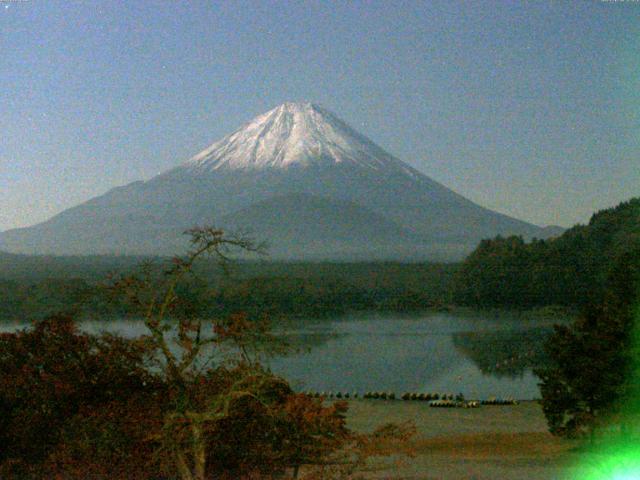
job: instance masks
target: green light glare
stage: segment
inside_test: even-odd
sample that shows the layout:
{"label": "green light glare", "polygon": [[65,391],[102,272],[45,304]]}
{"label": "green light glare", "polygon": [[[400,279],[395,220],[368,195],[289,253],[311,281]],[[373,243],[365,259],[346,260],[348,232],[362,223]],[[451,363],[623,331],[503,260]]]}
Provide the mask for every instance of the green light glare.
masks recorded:
{"label": "green light glare", "polygon": [[640,446],[634,442],[630,442],[630,444],[618,444],[614,446],[610,446],[605,450],[599,449],[597,451],[587,455],[577,477],[586,480],[636,480],[640,479]]}
{"label": "green light glare", "polygon": [[630,378],[627,385],[627,397],[621,409],[621,417],[629,427],[629,435],[623,439],[618,436],[602,439],[598,444],[591,448],[580,457],[577,470],[570,478],[578,478],[582,480],[640,480],[640,432],[638,431],[640,414],[640,304],[636,304],[635,309],[631,350],[633,359]]}
{"label": "green light glare", "polygon": [[628,473],[616,474],[611,478],[614,480],[626,480],[639,479],[637,470],[634,474],[634,472]]}

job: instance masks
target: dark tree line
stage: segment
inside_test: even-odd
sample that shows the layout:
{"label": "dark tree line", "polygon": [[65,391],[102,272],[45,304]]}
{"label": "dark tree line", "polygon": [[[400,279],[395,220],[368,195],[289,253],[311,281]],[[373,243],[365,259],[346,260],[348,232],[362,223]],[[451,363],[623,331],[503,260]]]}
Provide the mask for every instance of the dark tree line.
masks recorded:
{"label": "dark tree line", "polygon": [[[204,263],[198,266],[198,277],[206,282],[191,281],[182,283],[180,287],[183,297],[190,297],[192,306],[198,296],[202,301],[201,307],[218,312],[225,309],[228,313],[241,310],[251,313],[270,314],[276,316],[296,316],[319,317],[360,310],[399,311],[417,311],[450,303],[451,284],[457,265],[427,264],[294,264],[271,264],[263,266],[240,265],[232,276],[232,281],[223,281],[219,272]],[[87,312],[92,317],[115,318],[128,314],[127,306],[107,296],[101,286],[107,274],[95,280],[91,268],[86,272],[70,263],[63,276],[52,278],[39,274],[29,277],[5,274],[5,279],[0,278],[0,320],[18,320],[22,318],[42,318],[61,311],[72,312]],[[215,290],[203,291],[206,284],[215,286]]]}
{"label": "dark tree line", "polygon": [[462,265],[455,280],[454,299],[456,303],[479,307],[504,307],[527,308],[546,305],[561,305],[570,307],[583,308],[603,296],[612,265],[621,257],[640,244],[640,198],[636,198],[612,208],[595,213],[587,225],[577,225],[555,239],[537,240],[527,243],[520,237],[499,237],[483,241]]}

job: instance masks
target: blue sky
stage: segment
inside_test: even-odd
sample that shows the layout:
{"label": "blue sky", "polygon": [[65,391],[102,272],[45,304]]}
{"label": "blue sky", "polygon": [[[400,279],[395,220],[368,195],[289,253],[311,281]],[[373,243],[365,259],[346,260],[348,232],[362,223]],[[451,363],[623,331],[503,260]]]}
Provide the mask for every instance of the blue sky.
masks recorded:
{"label": "blue sky", "polygon": [[539,224],[569,225],[587,221],[592,212],[640,194],[640,1],[512,2],[445,1],[411,2],[225,2],[0,0],[0,230],[32,224],[121,184],[150,177],[181,162],[260,113],[288,100],[306,100],[322,104],[396,156],[479,204]]}

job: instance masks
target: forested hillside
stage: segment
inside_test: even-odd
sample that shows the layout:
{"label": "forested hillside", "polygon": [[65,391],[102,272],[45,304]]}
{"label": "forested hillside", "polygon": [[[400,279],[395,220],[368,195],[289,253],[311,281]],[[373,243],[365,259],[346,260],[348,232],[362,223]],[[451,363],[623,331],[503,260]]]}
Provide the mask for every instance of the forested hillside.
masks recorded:
{"label": "forested hillside", "polygon": [[561,305],[573,307],[581,307],[600,297],[611,266],[622,256],[640,244],[640,198],[634,198],[615,207],[594,213],[588,225],[576,225],[557,238],[546,240],[537,240],[527,243],[520,237],[499,237],[489,240],[483,240],[472,254],[466,259],[457,275],[454,290],[454,299],[456,303],[479,307],[510,307],[525,308],[546,305]]}
{"label": "forested hillside", "polygon": [[[225,313],[238,311],[289,316],[322,316],[356,310],[413,311],[442,306],[451,303],[451,285],[458,264],[348,263],[330,263],[240,262],[233,265],[228,277],[214,263],[203,261],[194,268],[199,277],[210,282],[214,289],[204,292],[194,283],[182,287],[198,297],[198,303],[214,312]],[[113,318],[126,314],[126,308],[108,296],[109,277],[115,277],[132,272],[140,262],[153,263],[160,272],[170,263],[168,259],[133,257],[40,257],[0,255],[0,320],[22,320],[40,318],[59,312],[76,312],[82,315]]]}

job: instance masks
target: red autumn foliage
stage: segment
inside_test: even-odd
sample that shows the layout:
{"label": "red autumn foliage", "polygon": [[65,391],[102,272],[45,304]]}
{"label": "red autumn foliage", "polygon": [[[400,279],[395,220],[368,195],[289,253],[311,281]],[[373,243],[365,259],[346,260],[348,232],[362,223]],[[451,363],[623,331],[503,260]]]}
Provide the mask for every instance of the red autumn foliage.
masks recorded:
{"label": "red autumn foliage", "polygon": [[34,324],[33,329],[0,335],[0,403],[2,410],[0,429],[0,477],[7,478],[12,476],[41,478],[52,454],[61,453],[60,446],[65,443],[65,435],[69,435],[71,426],[76,425],[80,418],[88,418],[92,415],[103,414],[119,402],[126,402],[136,398],[144,399],[143,404],[162,390],[162,383],[145,367],[146,351],[143,342],[129,341],[113,335],[92,336],[78,332],[71,318],[59,315]]}
{"label": "red autumn foliage", "polygon": [[[149,367],[149,342],[110,335],[95,336],[80,332],[69,317],[59,316],[34,324],[32,329],[0,335],[0,446],[0,478],[123,479],[176,478],[179,474],[172,456],[167,454],[167,432],[175,445],[186,444],[191,440],[188,417],[180,418],[181,408],[212,412],[213,416],[203,421],[207,460],[206,478],[270,476],[301,464],[321,463],[324,455],[340,447],[349,436],[344,420],[345,404],[324,407],[320,400],[293,393],[287,383],[254,365],[243,364],[230,368],[222,366],[189,376],[187,384],[177,388]],[[210,406],[218,398],[228,399],[224,412]],[[169,414],[179,419],[168,432],[166,419]]]}

